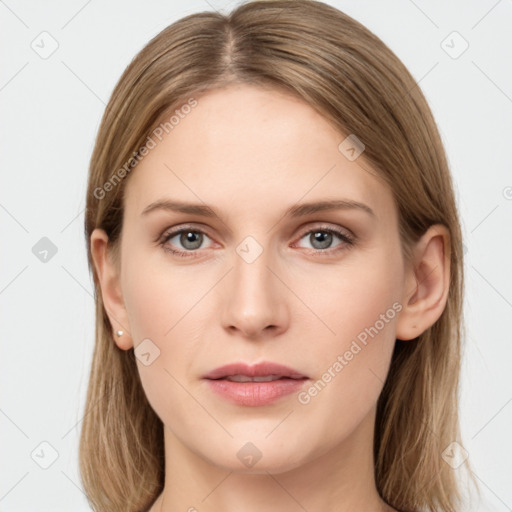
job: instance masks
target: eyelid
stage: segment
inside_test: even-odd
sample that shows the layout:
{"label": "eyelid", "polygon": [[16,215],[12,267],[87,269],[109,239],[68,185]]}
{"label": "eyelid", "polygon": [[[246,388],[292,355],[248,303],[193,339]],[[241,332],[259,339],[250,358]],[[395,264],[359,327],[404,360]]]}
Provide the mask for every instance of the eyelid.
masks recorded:
{"label": "eyelid", "polygon": [[306,236],[316,232],[326,232],[338,237],[340,243],[334,246],[325,249],[303,248],[302,249],[311,254],[329,257],[329,256],[333,257],[355,245],[357,238],[352,232],[340,226],[332,226],[323,224],[307,228],[298,236],[297,241],[292,244],[293,248]]}
{"label": "eyelid", "polygon": [[[299,241],[307,235],[316,232],[324,231],[338,236],[341,241],[341,248],[336,247],[324,249],[306,249],[317,254],[324,253],[327,255],[331,255],[355,244],[357,237],[349,230],[340,226],[334,226],[322,223],[319,225],[307,226],[303,228],[293,244],[292,247]],[[200,225],[189,223],[166,229],[158,239],[159,244],[167,251],[172,253],[181,255],[183,257],[194,257],[195,254],[200,253],[200,249],[195,250],[173,249],[166,247],[167,242],[172,238],[184,232],[189,231],[199,233],[206,236],[213,241],[213,238],[208,234],[208,230],[204,225]]]}
{"label": "eyelid", "polygon": [[[164,243],[175,236],[187,231],[199,233],[204,235],[213,240],[213,239],[209,234],[207,228],[201,225],[189,224],[183,224],[185,225],[180,225],[170,228],[165,229],[162,234],[158,237],[157,241],[160,243]],[[193,250],[189,252],[194,252]]]}
{"label": "eyelid", "polygon": [[[188,230],[201,233],[206,235],[210,238],[212,238],[209,234],[206,225],[190,223],[188,224],[178,225],[174,227],[165,229],[158,237],[158,241],[164,239],[168,239],[168,237],[177,235],[184,231]],[[332,226],[322,222],[321,225],[310,226],[306,225],[300,232],[299,239],[315,230],[322,231],[320,230],[332,231],[338,234],[343,235],[348,239],[355,240],[356,237],[348,230],[339,226]]]}
{"label": "eyelid", "polygon": [[308,226],[301,230],[300,233],[299,238],[301,238],[305,235],[317,231],[324,231],[333,232],[339,235],[341,235],[351,240],[355,240],[355,236],[346,228],[340,226],[327,224],[325,223],[321,223],[313,226]]}

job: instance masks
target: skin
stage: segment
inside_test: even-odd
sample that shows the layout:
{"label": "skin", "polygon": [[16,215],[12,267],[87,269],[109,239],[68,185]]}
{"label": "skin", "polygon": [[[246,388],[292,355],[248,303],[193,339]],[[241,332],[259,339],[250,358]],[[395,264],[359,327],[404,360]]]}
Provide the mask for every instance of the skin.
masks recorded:
{"label": "skin", "polygon": [[[375,486],[372,448],[376,404],[388,371],[395,339],[412,340],[437,321],[447,302],[449,275],[449,234],[443,226],[432,226],[414,248],[414,262],[407,264],[401,255],[397,211],[390,188],[363,162],[364,155],[351,162],[337,148],[344,137],[307,103],[284,92],[245,85],[234,85],[197,96],[198,106],[146,156],[128,178],[119,265],[109,258],[106,233],[97,229],[91,235],[92,251],[106,308],[114,329],[125,331],[115,342],[124,350],[135,348],[148,337],[161,353],[148,367],[137,360],[140,377],[150,403],[165,425],[166,485],[150,511],[283,511],[320,510],[341,512],[357,510],[378,511],[393,510],[380,499]],[[397,302],[402,309],[305,405],[293,393],[268,406],[249,407],[233,404],[212,392],[201,376],[225,363],[271,361],[291,366],[310,378],[304,389],[318,380],[365,328],[371,326]],[[285,210],[297,203],[346,198],[366,204],[375,212],[375,218],[360,209],[325,211],[298,218],[283,217]],[[202,242],[191,257],[180,257],[164,250],[158,241],[173,228],[181,227],[204,231]],[[213,217],[161,210],[140,214],[149,204],[164,198],[209,205],[218,213]],[[264,251],[250,264],[235,250],[248,235],[254,238]],[[313,235],[327,226],[357,237],[353,246],[334,235],[321,247]],[[261,459],[251,467],[243,465],[236,453],[250,440],[261,453]],[[185,251],[194,244],[175,235],[164,246]]]}

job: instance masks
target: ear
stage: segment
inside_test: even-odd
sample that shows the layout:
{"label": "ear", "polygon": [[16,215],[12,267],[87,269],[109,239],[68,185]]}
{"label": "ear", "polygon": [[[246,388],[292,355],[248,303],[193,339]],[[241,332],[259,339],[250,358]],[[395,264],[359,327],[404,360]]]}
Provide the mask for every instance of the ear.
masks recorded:
{"label": "ear", "polygon": [[[118,267],[115,263],[108,245],[108,237],[104,230],[96,229],[91,233],[91,254],[99,281],[104,306],[114,330],[113,337],[118,347],[124,350],[127,350],[133,347],[133,341],[129,329],[129,325],[127,312],[125,308],[124,301],[120,284],[120,273]],[[116,333],[117,330],[124,331],[120,337]]]}
{"label": "ear", "polygon": [[450,235],[448,230],[444,225],[437,224],[430,227],[417,243],[413,251],[413,259],[406,273],[402,301],[403,308],[397,321],[396,328],[396,338],[402,340],[410,340],[416,338],[436,322],[444,311],[449,291],[450,275]]}

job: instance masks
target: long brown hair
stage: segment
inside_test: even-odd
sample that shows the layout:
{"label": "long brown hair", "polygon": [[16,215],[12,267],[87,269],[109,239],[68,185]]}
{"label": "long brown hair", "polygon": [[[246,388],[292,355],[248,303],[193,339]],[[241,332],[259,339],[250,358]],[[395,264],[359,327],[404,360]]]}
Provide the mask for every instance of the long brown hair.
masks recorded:
{"label": "long brown hair", "polygon": [[153,129],[175,109],[200,93],[234,82],[282,88],[302,98],[336,127],[341,134],[355,134],[366,147],[361,159],[391,187],[399,214],[399,227],[403,253],[408,259],[412,246],[431,225],[441,223],[450,231],[450,285],[446,308],[437,322],[415,340],[396,343],[391,368],[378,403],[374,443],[376,485],[381,497],[394,507],[403,510],[456,511],[460,496],[456,474],[440,455],[451,442],[460,441],[458,419],[458,387],[461,352],[463,284],[463,255],[460,225],[447,160],[433,116],[423,94],[406,68],[384,43],[362,25],[335,8],[314,0],[266,0],[244,3],[227,16],[212,11],[188,15],[163,30],[144,47],[125,70],[110,98],[98,134],[90,164],[85,225],[89,264],[94,277],[96,296],[96,339],[80,444],[80,469],[84,487],[94,511],[146,511],[164,487],[163,425],[145,398],[132,351],[119,350],[112,338],[113,328],[105,311],[91,255],[90,236],[95,227],[107,231],[110,249],[116,257],[123,218],[123,189]]}

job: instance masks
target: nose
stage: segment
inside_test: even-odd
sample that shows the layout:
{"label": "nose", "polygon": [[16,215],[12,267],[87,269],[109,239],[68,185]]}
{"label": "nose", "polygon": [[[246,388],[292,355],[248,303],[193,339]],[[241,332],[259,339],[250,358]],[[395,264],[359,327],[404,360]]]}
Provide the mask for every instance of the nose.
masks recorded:
{"label": "nose", "polygon": [[223,297],[222,322],[224,328],[232,334],[237,333],[244,337],[252,339],[264,339],[275,336],[285,331],[288,327],[289,315],[286,299],[286,289],[281,281],[276,276],[275,265],[269,266],[270,262],[265,250],[255,261],[249,263],[237,254],[234,255],[234,267],[225,280],[224,288],[221,292]]}

